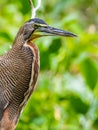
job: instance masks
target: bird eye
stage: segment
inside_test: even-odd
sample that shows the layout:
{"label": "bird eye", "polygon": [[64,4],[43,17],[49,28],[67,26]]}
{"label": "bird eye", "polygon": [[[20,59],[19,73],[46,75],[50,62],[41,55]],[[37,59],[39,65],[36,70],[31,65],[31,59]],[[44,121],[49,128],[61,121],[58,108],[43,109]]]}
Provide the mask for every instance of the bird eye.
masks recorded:
{"label": "bird eye", "polygon": [[36,29],[39,27],[36,23],[34,26],[35,30]]}

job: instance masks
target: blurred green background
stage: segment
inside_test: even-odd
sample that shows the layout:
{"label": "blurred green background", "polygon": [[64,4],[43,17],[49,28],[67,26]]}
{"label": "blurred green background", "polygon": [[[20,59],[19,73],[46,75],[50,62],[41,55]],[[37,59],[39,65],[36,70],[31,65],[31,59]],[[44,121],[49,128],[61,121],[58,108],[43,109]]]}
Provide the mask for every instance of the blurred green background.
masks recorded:
{"label": "blurred green background", "polygon": [[[47,23],[55,27],[67,30],[72,32],[78,35],[78,38],[51,37],[47,37],[38,39],[34,42],[38,45],[40,52],[40,68],[41,68],[40,72],[37,86],[33,94],[23,112],[20,119],[18,124],[16,130],[98,130],[98,15],[98,0],[47,0],[43,0],[40,8],[37,12],[37,17],[44,19]],[[17,32],[21,25],[26,21],[30,19],[30,6],[28,0],[2,0],[0,3],[0,55],[5,53],[11,48],[12,44]]]}

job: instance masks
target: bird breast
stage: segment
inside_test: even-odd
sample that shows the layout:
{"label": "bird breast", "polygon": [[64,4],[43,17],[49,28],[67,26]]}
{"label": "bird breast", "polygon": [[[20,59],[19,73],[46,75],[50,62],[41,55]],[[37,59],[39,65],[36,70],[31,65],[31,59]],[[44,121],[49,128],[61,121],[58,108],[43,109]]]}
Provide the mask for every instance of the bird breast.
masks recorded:
{"label": "bird breast", "polygon": [[29,87],[25,94],[24,93],[25,98],[21,105],[21,107],[26,106],[24,105],[28,102],[27,101],[34,90],[37,80],[40,66],[40,62],[39,51],[36,45],[30,42],[29,42],[25,45],[29,47],[33,54],[34,55],[32,65],[31,79],[30,80]]}
{"label": "bird breast", "polygon": [[[35,44],[29,43],[28,44],[20,49],[14,50],[13,49],[13,48],[6,54],[1,57],[0,62],[0,90],[3,90],[1,91],[0,92],[0,100],[2,96],[2,100],[1,102],[5,101],[4,107],[10,103],[10,106],[11,116],[16,114],[13,113],[17,112],[18,108],[20,111],[24,107],[33,91],[37,81],[39,69],[39,56],[38,49]],[[14,107],[14,111],[13,109]]]}

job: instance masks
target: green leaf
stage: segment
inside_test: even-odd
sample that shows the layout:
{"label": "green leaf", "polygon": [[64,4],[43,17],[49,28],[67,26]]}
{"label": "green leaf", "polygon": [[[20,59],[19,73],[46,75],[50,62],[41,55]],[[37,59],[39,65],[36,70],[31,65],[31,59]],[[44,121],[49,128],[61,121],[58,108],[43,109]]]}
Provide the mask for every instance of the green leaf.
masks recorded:
{"label": "green leaf", "polygon": [[81,113],[85,114],[88,110],[89,109],[89,105],[84,103],[80,98],[75,96],[71,96],[70,99],[70,103],[72,107],[77,113]]}
{"label": "green leaf", "polygon": [[91,59],[88,58],[86,59],[81,63],[80,68],[83,75],[85,79],[87,84],[88,84],[91,89],[95,89],[94,88],[97,82],[98,76],[98,71],[95,64]]}
{"label": "green leaf", "polygon": [[0,32],[0,37],[7,39],[8,41],[12,41],[12,39],[10,35],[8,33],[4,32]]}

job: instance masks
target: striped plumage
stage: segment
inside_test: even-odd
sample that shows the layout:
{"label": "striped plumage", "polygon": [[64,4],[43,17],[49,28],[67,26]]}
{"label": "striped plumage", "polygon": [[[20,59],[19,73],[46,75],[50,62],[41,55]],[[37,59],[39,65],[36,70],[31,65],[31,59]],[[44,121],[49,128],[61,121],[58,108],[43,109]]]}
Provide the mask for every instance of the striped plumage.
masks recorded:
{"label": "striped plumage", "polygon": [[[1,128],[0,130],[9,130],[13,129],[14,125],[17,121],[23,106],[25,105],[27,101],[33,90],[37,80],[39,68],[39,61],[38,50],[35,44],[30,43],[30,41],[24,40],[24,38],[23,33],[18,33],[18,34],[14,43],[11,50],[7,53],[4,55],[0,57],[0,114]],[[6,121],[6,125],[5,127],[5,123]]]}
{"label": "striped plumage", "polygon": [[39,37],[52,35],[52,36],[56,35],[65,36],[71,36],[69,37],[77,36],[72,33],[62,30],[51,27],[42,20],[37,18],[33,19],[32,19],[25,23],[20,29],[16,37],[11,50],[7,53],[0,57],[0,130],[14,130],[15,128],[20,115],[20,113],[23,107],[24,107],[33,91],[38,77],[39,67],[39,52],[37,47],[35,44],[31,43],[32,40]]}

